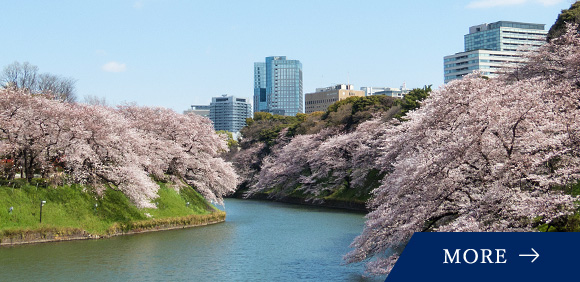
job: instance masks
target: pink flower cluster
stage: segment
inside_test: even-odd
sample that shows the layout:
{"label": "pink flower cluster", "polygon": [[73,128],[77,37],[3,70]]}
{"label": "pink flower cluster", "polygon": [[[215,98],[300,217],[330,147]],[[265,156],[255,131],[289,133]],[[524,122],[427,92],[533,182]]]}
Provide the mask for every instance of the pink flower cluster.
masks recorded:
{"label": "pink flower cluster", "polygon": [[20,172],[30,179],[35,174],[40,174],[44,177],[60,177],[71,182],[87,184],[97,188],[108,185],[123,192],[139,207],[155,207],[150,201],[157,197],[158,186],[154,180],[182,181],[195,187],[207,200],[222,204],[222,197],[234,191],[237,184],[237,177],[231,165],[220,158],[219,154],[227,149],[224,137],[216,134],[209,119],[191,114],[186,116],[164,108],[140,107],[129,105],[112,108],[103,106],[65,103],[39,96],[30,95],[18,90],[2,89],[0,93],[0,158],[12,160],[11,167],[4,167],[4,177],[10,178]]}
{"label": "pink flower cluster", "polygon": [[488,79],[477,72],[458,81],[453,81],[432,94],[418,110],[407,114],[408,121],[397,126],[398,134],[386,139],[378,161],[382,166],[391,168],[369,204],[373,211],[367,215],[367,221],[363,233],[351,244],[355,249],[345,257],[348,262],[368,261],[368,271],[379,274],[388,272],[396,261],[396,255],[390,257],[385,254],[398,249],[407,242],[415,231],[534,231],[538,225],[572,213],[577,207],[577,198],[563,193],[561,188],[578,182],[580,178],[580,68],[580,38],[575,27],[570,26],[567,34],[547,44],[536,52],[527,53],[527,63],[497,78]]}

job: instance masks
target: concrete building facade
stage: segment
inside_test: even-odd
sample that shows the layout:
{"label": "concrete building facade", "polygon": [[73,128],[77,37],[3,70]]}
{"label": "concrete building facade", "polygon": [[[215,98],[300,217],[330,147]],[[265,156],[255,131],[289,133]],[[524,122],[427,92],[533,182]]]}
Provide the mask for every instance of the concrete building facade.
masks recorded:
{"label": "concrete building facade", "polygon": [[340,84],[336,84],[338,85],[322,88],[317,88],[314,93],[309,93],[305,94],[305,112],[307,114],[319,111],[327,111],[329,106],[333,104],[338,101],[343,100],[349,97],[358,96],[363,97],[365,96],[365,92],[361,90],[353,90],[353,85]]}
{"label": "concrete building facade", "polygon": [[233,96],[228,96],[227,94],[220,97],[213,97],[210,106],[209,118],[213,121],[215,131],[222,130],[233,132],[239,132],[246,124],[246,118],[252,117],[252,106],[246,98],[240,98]]}
{"label": "concrete building facade", "polygon": [[445,74],[444,82],[447,83],[455,79],[459,79],[472,72],[478,70],[484,75],[491,77],[497,76],[506,67],[512,66],[522,61],[521,53],[510,51],[500,51],[484,50],[480,49],[467,52],[463,52],[444,57],[445,66],[444,70]]}
{"label": "concrete building facade", "polygon": [[184,114],[191,113],[206,117],[209,117],[210,111],[210,106],[208,105],[191,105],[191,108],[185,111],[184,110]]}
{"label": "concrete building facade", "polygon": [[365,96],[380,95],[384,95],[392,97],[402,98],[404,95],[408,94],[411,90],[406,88],[406,87],[405,83],[401,88],[381,87],[360,87],[361,91],[365,92]]}
{"label": "concrete building facade", "polygon": [[497,75],[503,67],[510,67],[522,61],[521,52],[527,50],[532,50],[546,43],[547,30],[544,30],[544,24],[525,23],[505,21],[500,21],[494,23],[477,25],[469,28],[469,34],[464,35],[464,52],[458,53],[444,57],[444,82],[446,83],[455,79],[459,79],[468,74],[476,70],[481,71],[483,75],[492,77]]}

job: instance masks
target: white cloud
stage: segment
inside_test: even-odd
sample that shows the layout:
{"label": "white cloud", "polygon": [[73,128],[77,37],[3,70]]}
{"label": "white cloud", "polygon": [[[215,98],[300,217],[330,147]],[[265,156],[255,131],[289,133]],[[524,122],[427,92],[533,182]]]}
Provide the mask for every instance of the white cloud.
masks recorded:
{"label": "white cloud", "polygon": [[113,61],[107,63],[102,66],[102,70],[106,71],[107,72],[113,72],[117,73],[118,72],[122,72],[126,71],[126,64]]}
{"label": "white cloud", "polygon": [[490,8],[504,6],[509,6],[525,4],[534,3],[539,3],[545,6],[549,6],[557,4],[563,1],[561,0],[506,0],[477,0],[469,3],[466,7],[473,9],[486,8]]}
{"label": "white cloud", "polygon": [[133,5],[133,6],[135,9],[139,9],[143,7],[143,2],[141,1],[135,1]]}

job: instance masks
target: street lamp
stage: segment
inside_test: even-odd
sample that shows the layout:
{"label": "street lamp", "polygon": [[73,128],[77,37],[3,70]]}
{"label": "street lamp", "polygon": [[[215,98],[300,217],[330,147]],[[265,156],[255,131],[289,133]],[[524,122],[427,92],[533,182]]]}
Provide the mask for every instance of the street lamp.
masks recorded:
{"label": "street lamp", "polygon": [[42,223],[42,208],[46,202],[45,200],[42,200],[40,204],[40,223]]}
{"label": "street lamp", "polygon": [[187,202],[186,205],[188,208],[190,206],[190,202]]}

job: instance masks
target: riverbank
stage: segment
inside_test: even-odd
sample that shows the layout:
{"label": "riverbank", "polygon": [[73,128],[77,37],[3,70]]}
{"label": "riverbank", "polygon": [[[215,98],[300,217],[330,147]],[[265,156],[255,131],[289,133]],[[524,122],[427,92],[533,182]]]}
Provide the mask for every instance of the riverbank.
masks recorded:
{"label": "riverbank", "polygon": [[240,189],[233,194],[230,198],[263,200],[294,204],[330,208],[341,209],[360,212],[368,213],[369,211],[364,200],[354,199],[341,199],[321,198],[309,199],[305,197],[295,196],[290,196],[272,197],[270,194],[262,192],[258,193],[254,193],[251,197],[244,197],[245,191]]}
{"label": "riverbank", "polygon": [[219,210],[207,202],[202,196],[189,186],[182,186],[177,189],[161,182],[158,197],[154,201],[156,208],[137,208],[122,192],[109,188],[98,195],[93,189],[79,185],[47,186],[16,182],[10,186],[0,186],[0,246],[34,243],[102,238],[146,232],[186,228],[217,223],[225,221],[225,212]]}
{"label": "riverbank", "polygon": [[68,228],[46,227],[34,230],[13,230],[0,232],[0,246],[10,246],[26,244],[79,240],[98,239],[109,238],[124,235],[130,235],[142,233],[180,229],[196,227],[220,223],[225,222],[226,212],[219,211],[208,215],[195,215],[178,218],[170,218],[158,220],[150,220],[120,224],[116,224],[104,235],[92,234],[84,230],[76,228]]}

